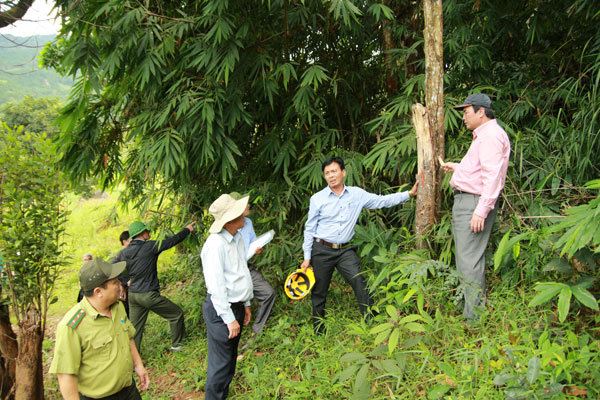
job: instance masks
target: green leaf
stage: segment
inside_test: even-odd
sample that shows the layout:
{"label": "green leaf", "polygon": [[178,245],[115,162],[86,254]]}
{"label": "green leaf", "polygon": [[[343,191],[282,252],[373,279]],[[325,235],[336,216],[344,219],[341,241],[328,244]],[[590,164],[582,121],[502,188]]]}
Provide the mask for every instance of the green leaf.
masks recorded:
{"label": "green leaf", "polygon": [[433,387],[433,388],[429,390],[428,395],[428,399],[439,399],[451,389],[451,387],[439,384],[438,384]]}
{"label": "green leaf", "polygon": [[402,369],[395,360],[387,359],[381,361],[382,366],[385,371],[390,374],[395,375],[399,375],[402,371]]}
{"label": "green leaf", "polygon": [[558,306],[559,314],[559,318],[560,322],[564,322],[568,314],[570,307],[570,301],[572,292],[570,287],[567,286],[562,288],[559,297]]}
{"label": "green leaf", "polygon": [[360,353],[356,353],[352,352],[354,353],[347,353],[343,355],[340,359],[340,362],[362,362],[366,361],[366,356]]}
{"label": "green leaf", "polygon": [[544,284],[544,287],[542,289],[542,284],[538,284],[535,289],[535,290],[540,292],[530,301],[529,306],[531,307],[539,305],[548,301],[560,292],[566,285],[557,283],[555,284]]}
{"label": "green leaf", "polygon": [[397,346],[399,338],[400,330],[399,328],[395,328],[392,332],[389,338],[388,345],[388,353],[391,354],[393,353]]}
{"label": "green leaf", "polygon": [[342,371],[338,378],[339,382],[343,383],[355,374],[359,367],[359,364],[352,364],[347,368]]}
{"label": "green leaf", "polygon": [[514,376],[511,374],[503,374],[499,375],[496,375],[493,380],[493,384],[497,385],[498,386],[503,386],[511,380]]}
{"label": "green leaf", "polygon": [[553,271],[566,273],[564,272],[570,272],[572,269],[570,264],[566,259],[561,257],[562,258],[555,258],[550,261],[543,269],[544,272],[548,272]]}
{"label": "green leaf", "polygon": [[395,307],[391,305],[387,305],[386,307],[386,311],[390,317],[394,322],[397,322],[398,320],[398,311]]}
{"label": "green leaf", "polygon": [[394,325],[391,323],[384,323],[374,327],[370,330],[370,334],[374,334],[379,333],[383,331],[391,329]]}
{"label": "green leaf", "polygon": [[421,315],[415,314],[410,314],[410,315],[403,317],[399,322],[399,324],[403,324],[416,321],[419,320],[423,320],[423,318]]}
{"label": "green leaf", "polygon": [[407,329],[414,332],[424,332],[426,331],[426,327],[422,324],[412,322],[405,325],[404,325],[406,328]]}
{"label": "green leaf", "polygon": [[529,360],[526,376],[527,374],[527,379],[530,385],[533,385],[537,380],[540,372],[541,366],[541,362],[539,358],[535,356]]}
{"label": "green leaf", "polygon": [[598,301],[595,298],[590,292],[581,286],[577,285],[578,286],[572,286],[571,289],[573,294],[578,301],[587,307],[592,309],[596,311],[599,311]]}
{"label": "green leaf", "polygon": [[369,382],[367,378],[370,368],[370,364],[367,363],[362,366],[358,372],[356,378],[354,388],[354,394],[353,398],[360,399],[368,399],[370,392],[370,387]]}
{"label": "green leaf", "polygon": [[511,230],[510,230],[505,233],[505,234],[501,240],[495,253],[494,258],[494,270],[496,270],[500,265],[506,253],[509,240],[510,236]]}

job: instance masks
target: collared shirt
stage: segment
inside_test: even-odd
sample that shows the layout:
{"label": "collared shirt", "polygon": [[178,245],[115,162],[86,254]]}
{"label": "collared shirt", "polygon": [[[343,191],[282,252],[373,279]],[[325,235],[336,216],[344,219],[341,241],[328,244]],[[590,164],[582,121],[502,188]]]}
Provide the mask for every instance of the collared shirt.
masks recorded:
{"label": "collared shirt", "polygon": [[250,306],[250,301],[253,297],[253,288],[251,276],[247,266],[244,242],[239,231],[233,237],[227,230],[223,229],[218,233],[210,234],[202,247],[201,256],[206,287],[216,311],[226,325],[236,320],[229,303],[244,302],[246,306]]}
{"label": "collared shirt", "polygon": [[256,240],[256,235],[254,230],[252,221],[248,217],[244,217],[245,221],[244,227],[239,229],[238,231],[241,235],[244,242],[245,247],[246,255],[248,254],[249,247],[252,242]]}
{"label": "collared shirt", "polygon": [[[118,301],[110,307],[111,317],[99,314],[89,302],[85,296],[80,302],[70,309],[59,323],[56,330],[56,340],[53,358],[49,372],[55,374],[71,374],[77,376],[79,392],[85,396],[95,398],[102,398],[113,394],[132,384],[133,361],[131,356],[130,341],[136,331],[128,318],[122,303]],[[70,320],[81,310],[85,311],[85,315],[77,327],[68,326]]]}
{"label": "collared shirt", "polygon": [[455,166],[453,175],[450,184],[453,188],[481,196],[474,213],[481,217],[486,218],[489,213],[495,206],[496,201],[505,183],[510,153],[510,142],[506,133],[494,119],[480,126],[473,131],[473,140],[468,151],[459,164]]}
{"label": "collared shirt", "polygon": [[336,244],[348,243],[354,235],[354,227],[363,208],[376,209],[398,205],[409,200],[410,196],[407,191],[388,195],[376,195],[357,187],[345,186],[342,193],[339,197],[328,186],[311,197],[307,221],[305,225],[303,250],[305,259],[311,259],[313,240],[317,238]]}

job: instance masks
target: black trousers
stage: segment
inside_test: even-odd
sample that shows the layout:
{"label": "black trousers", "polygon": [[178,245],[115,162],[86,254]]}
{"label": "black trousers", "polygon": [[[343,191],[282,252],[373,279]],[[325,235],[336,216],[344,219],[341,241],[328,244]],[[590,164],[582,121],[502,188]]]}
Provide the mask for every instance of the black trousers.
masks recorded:
{"label": "black trousers", "polygon": [[315,277],[315,284],[311,292],[314,328],[316,333],[321,333],[323,329],[323,319],[325,315],[325,310],[327,294],[334,269],[337,269],[344,279],[353,289],[358,302],[361,313],[365,315],[372,304],[372,300],[367,288],[365,279],[360,273],[360,259],[356,253],[356,247],[351,247],[339,249],[334,249],[314,241],[312,249],[311,262]]}
{"label": "black trousers", "polygon": [[231,304],[231,308],[237,321],[240,325],[240,333],[234,339],[228,339],[229,331],[227,326],[216,312],[208,294],[203,305],[203,316],[206,324],[208,352],[207,357],[207,372],[205,388],[205,400],[221,400],[227,398],[229,391],[229,386],[233,378],[235,371],[238,352],[238,346],[241,336],[245,312],[243,303],[237,303]]}
{"label": "black trousers", "polygon": [[79,394],[80,400],[141,400],[142,398],[136,386],[135,382],[131,382],[133,383],[129,386],[114,394],[109,396],[96,399],[97,398],[92,398],[84,396],[81,394]]}

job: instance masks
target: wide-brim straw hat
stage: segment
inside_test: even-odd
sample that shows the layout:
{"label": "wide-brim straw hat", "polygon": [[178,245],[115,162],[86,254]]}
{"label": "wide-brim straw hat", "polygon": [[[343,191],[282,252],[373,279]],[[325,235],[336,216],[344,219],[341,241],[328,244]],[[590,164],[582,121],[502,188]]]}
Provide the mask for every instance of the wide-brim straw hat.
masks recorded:
{"label": "wide-brim straw hat", "polygon": [[226,223],[235,219],[243,214],[248,203],[249,197],[246,196],[237,200],[228,194],[223,194],[209,206],[209,213],[215,218],[215,220],[209,229],[209,233],[217,233],[221,231]]}

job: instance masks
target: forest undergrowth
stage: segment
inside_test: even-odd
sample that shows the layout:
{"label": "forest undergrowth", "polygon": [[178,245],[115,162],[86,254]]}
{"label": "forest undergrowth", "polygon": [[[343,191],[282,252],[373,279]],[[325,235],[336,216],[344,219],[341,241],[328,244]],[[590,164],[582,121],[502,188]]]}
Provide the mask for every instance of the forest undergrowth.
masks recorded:
{"label": "forest undergrowth", "polygon": [[[329,293],[325,336],[316,336],[312,333],[310,298],[294,302],[285,296],[282,283],[289,265],[262,263],[261,270],[276,289],[277,299],[271,316],[262,334],[253,339],[248,328],[243,333],[237,370],[230,392],[231,399],[413,399],[598,398],[600,394],[600,346],[598,325],[600,314],[574,302],[566,319],[561,323],[559,307],[550,302],[534,307],[528,305],[536,294],[535,286],[494,269],[494,253],[488,253],[488,303],[479,320],[469,324],[461,317],[459,276],[443,261],[427,260],[427,252],[409,251],[410,239],[405,231],[388,232],[393,240],[408,240],[407,245],[395,243],[386,248],[367,236],[372,223],[368,222],[357,234],[365,272],[369,280],[379,315],[366,322],[361,318],[352,289],[336,274]],[[186,250],[160,257],[159,275],[165,294],[185,309],[187,337],[185,352],[169,352],[170,335],[167,323],[151,313],[146,329],[141,354],[151,374],[151,388],[143,394],[143,399],[203,399],[206,368],[206,334],[201,309],[205,291],[198,251]],[[113,216],[114,226],[99,226],[111,213],[111,200],[90,200],[75,204],[68,227],[74,263],[64,271],[56,290],[60,300],[51,311],[51,318],[58,319],[76,299],[76,276],[80,257],[90,246],[96,248],[95,254],[105,257],[118,249],[115,238],[133,217],[127,215]],[[47,376],[46,389],[47,399],[58,398],[56,378]],[[52,355],[53,329],[44,343],[47,366]],[[502,240],[496,233],[494,248]],[[270,246],[279,246],[276,238]]]}

